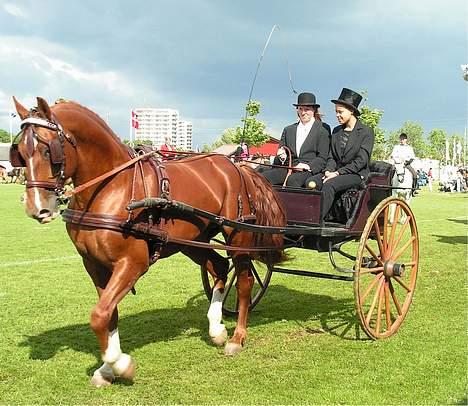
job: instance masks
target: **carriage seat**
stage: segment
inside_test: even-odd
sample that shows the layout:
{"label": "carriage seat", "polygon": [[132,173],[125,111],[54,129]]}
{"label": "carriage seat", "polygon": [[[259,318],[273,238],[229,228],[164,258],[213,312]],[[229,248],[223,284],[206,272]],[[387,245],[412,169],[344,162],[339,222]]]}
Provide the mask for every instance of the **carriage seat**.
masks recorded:
{"label": "carriage seat", "polygon": [[394,171],[394,166],[384,161],[371,161],[369,164],[370,171],[366,179],[363,179],[362,184],[356,187],[352,187],[337,195],[334,203],[330,211],[325,218],[326,221],[343,224],[346,224],[354,215],[357,208],[357,204],[363,195],[368,184],[389,185],[390,186]]}

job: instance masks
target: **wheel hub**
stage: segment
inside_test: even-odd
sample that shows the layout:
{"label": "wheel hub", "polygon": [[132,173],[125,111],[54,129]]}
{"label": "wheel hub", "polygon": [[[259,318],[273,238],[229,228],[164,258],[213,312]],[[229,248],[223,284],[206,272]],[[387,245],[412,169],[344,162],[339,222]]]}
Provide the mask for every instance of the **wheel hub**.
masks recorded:
{"label": "wheel hub", "polygon": [[392,261],[386,261],[383,266],[384,270],[383,271],[385,276],[390,277],[394,276],[398,276],[400,277],[404,275],[405,266],[404,264],[396,263]]}

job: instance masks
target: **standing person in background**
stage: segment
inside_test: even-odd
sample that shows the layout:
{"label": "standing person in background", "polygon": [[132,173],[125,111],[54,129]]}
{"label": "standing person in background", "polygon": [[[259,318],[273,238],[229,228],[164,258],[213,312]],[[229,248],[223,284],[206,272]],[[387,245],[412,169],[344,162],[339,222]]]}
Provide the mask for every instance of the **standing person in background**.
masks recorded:
{"label": "standing person in background", "polygon": [[320,119],[318,111],[320,105],[316,103],[316,98],[314,94],[310,93],[302,93],[298,95],[297,104],[294,104],[299,121],[284,128],[279,145],[278,151],[273,163],[277,165],[289,166],[288,151],[291,151],[291,164],[292,168],[274,168],[262,171],[262,173],[269,182],[275,185],[282,185],[286,181],[286,186],[297,187],[302,187],[306,178],[312,174],[320,173],[325,166],[329,149],[329,132]]}
{"label": "standing person in background", "polygon": [[175,148],[172,146],[171,141],[172,139],[170,135],[166,135],[165,138],[165,142],[159,149],[160,152],[162,153],[163,159],[171,158],[175,156],[175,154],[173,153],[171,153],[171,151],[175,151]]}
{"label": "standing person in background", "polygon": [[339,98],[331,101],[335,106],[337,120],[340,125],[334,128],[331,139],[330,152],[324,172],[307,178],[305,182],[306,187],[313,189],[322,190],[323,199],[322,212],[322,221],[332,207],[336,194],[350,188],[359,186],[369,173],[369,165],[374,143],[374,131],[369,127],[363,124],[358,118],[360,114],[358,107],[362,99],[361,95],[347,88],[343,88]]}
{"label": "standing person in background", "polygon": [[432,168],[430,168],[428,172],[428,187],[430,192],[432,192],[432,179],[433,181],[432,175],[433,177],[432,172]]}
{"label": "standing person in background", "polygon": [[401,133],[399,137],[400,143],[394,146],[391,155],[391,159],[395,162],[405,163],[405,167],[409,170],[413,177],[413,194],[417,194],[417,180],[418,178],[417,173],[411,165],[415,158],[415,154],[413,148],[407,143],[408,139],[407,135],[405,133]]}

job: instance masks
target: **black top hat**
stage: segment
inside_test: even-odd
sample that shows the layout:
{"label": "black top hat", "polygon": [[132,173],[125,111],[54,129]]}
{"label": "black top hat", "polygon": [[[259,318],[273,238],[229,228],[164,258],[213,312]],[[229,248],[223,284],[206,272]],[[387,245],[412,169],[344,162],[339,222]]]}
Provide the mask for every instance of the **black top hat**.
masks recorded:
{"label": "black top hat", "polygon": [[293,104],[293,106],[297,107],[298,106],[312,106],[317,108],[321,106],[320,105],[316,103],[316,98],[314,94],[312,93],[301,93],[298,95],[298,99],[297,104]]}
{"label": "black top hat", "polygon": [[356,92],[352,90],[347,88],[343,88],[340,95],[338,99],[334,100],[331,100],[332,103],[337,104],[341,104],[349,108],[354,111],[355,115],[360,115],[358,107],[362,99],[362,96]]}

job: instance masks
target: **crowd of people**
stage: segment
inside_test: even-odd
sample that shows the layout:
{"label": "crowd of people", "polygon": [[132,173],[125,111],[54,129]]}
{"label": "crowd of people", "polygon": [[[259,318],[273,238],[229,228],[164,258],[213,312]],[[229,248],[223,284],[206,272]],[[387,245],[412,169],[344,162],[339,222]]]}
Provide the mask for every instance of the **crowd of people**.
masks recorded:
{"label": "crowd of people", "polygon": [[468,168],[451,165],[447,165],[442,167],[440,173],[439,190],[443,192],[464,192],[468,191]]}

